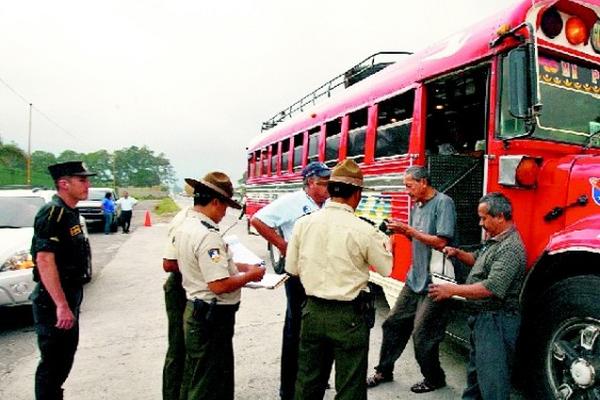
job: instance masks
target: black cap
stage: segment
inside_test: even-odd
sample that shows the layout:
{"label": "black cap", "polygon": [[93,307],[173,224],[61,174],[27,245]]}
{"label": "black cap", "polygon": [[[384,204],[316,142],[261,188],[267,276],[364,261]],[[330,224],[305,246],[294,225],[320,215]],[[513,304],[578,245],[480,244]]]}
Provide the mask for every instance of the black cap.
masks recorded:
{"label": "black cap", "polygon": [[67,162],[55,164],[48,166],[49,173],[55,181],[62,177],[67,176],[95,176],[97,173],[90,172],[82,161],[69,161]]}

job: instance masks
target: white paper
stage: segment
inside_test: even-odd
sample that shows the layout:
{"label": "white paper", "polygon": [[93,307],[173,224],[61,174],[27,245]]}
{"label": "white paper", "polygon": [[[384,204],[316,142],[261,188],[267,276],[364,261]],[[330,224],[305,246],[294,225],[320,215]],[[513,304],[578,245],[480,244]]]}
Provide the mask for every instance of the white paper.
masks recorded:
{"label": "white paper", "polygon": [[289,278],[287,274],[280,274],[266,273],[263,277],[261,281],[257,282],[248,282],[244,287],[253,288],[261,288],[274,289]]}
{"label": "white paper", "polygon": [[248,264],[253,265],[265,264],[264,260],[259,257],[245,246],[246,245],[242,244],[236,235],[228,235],[222,238],[228,245],[232,253],[234,263]]}

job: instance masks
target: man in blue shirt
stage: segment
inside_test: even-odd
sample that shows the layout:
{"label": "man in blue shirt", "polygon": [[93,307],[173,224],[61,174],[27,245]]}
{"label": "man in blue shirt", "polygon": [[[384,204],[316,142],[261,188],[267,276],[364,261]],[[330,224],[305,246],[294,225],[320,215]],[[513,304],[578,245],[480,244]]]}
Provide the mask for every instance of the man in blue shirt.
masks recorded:
{"label": "man in blue shirt", "polygon": [[404,180],[407,191],[413,202],[408,225],[396,220],[388,225],[396,233],[402,234],[412,240],[412,263],[404,286],[390,314],[382,326],[383,336],[379,361],[375,374],[367,379],[368,388],[393,380],[394,363],[401,355],[412,333],[415,356],[424,377],[423,381],[412,386],[411,391],[415,393],[425,393],[445,386],[445,374],[440,365],[439,356],[439,345],[443,339],[447,319],[446,304],[435,302],[427,296],[428,285],[431,283],[430,272],[431,252],[432,248],[440,250],[450,243],[455,236],[456,214],[453,199],[437,191],[430,184],[428,171],[425,167],[413,166],[406,170]]}
{"label": "man in blue shirt", "polygon": [[[320,208],[329,196],[327,185],[331,171],[325,164],[317,162],[311,162],[302,170],[303,182],[303,188],[299,190],[280,197],[257,212],[251,220],[252,225],[265,239],[279,250],[281,254],[285,255],[295,222],[299,218]],[[307,298],[298,277],[290,277],[285,284],[287,300],[287,306],[284,326],[281,362],[281,374],[280,397],[285,400],[294,398],[294,391],[298,365],[298,356],[301,315],[301,306]]]}

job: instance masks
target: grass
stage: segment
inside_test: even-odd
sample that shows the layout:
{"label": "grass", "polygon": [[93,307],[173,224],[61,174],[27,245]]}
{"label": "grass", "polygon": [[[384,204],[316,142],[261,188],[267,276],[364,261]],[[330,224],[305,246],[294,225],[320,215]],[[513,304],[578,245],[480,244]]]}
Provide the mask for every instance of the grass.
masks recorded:
{"label": "grass", "polygon": [[179,206],[174,202],[172,198],[168,197],[164,197],[154,208],[154,212],[158,215],[161,215],[169,213],[174,213],[180,210]]}

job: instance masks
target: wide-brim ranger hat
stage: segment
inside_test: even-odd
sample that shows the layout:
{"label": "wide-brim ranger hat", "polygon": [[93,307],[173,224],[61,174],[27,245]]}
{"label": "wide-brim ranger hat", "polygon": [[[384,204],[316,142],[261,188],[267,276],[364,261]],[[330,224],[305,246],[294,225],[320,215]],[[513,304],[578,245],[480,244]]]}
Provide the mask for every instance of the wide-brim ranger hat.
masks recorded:
{"label": "wide-brim ranger hat", "polygon": [[329,181],[332,182],[337,182],[355,186],[363,188],[363,174],[359,166],[355,161],[350,159],[346,159],[335,166],[332,171]]}
{"label": "wide-brim ranger hat", "polygon": [[243,205],[232,199],[233,195],[233,186],[231,181],[227,175],[221,172],[215,172],[210,172],[201,179],[197,180],[192,178],[186,178],[185,182],[193,188],[195,193],[197,188],[202,187],[211,191],[220,199],[226,203],[230,207],[237,209],[241,209]]}
{"label": "wide-brim ranger hat", "polygon": [[93,176],[98,175],[95,173],[88,170],[85,164],[81,161],[69,161],[67,162],[59,163],[48,166],[48,170],[51,176],[55,181],[62,177],[69,176]]}

